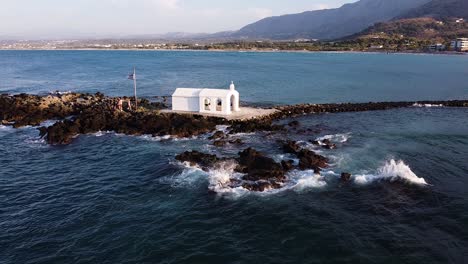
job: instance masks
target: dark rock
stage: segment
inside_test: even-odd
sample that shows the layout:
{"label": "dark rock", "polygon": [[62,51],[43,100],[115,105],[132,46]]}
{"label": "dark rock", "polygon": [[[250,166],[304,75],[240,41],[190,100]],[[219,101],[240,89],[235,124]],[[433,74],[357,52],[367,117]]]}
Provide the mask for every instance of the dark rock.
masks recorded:
{"label": "dark rock", "polygon": [[211,167],[213,167],[215,164],[223,159],[218,158],[216,155],[212,155],[203,153],[196,151],[187,151],[183,153],[176,156],[176,160],[183,162],[189,162],[191,166],[193,166],[197,165],[201,168],[206,171]]}
{"label": "dark rock", "polygon": [[285,173],[281,164],[277,163],[271,158],[265,156],[261,153],[251,148],[249,148],[239,153],[239,165],[235,170],[242,173],[246,173],[248,174],[242,178],[245,180],[253,181],[264,180],[269,180],[273,179],[277,181],[283,181],[285,178]]}
{"label": "dark rock", "polygon": [[[139,99],[140,110],[136,112],[120,112],[116,110],[116,98],[107,97],[100,93],[94,94],[56,94],[41,96],[24,94],[14,95],[0,95],[0,117],[2,123],[18,127],[29,125],[38,125],[43,121],[53,119],[62,120],[70,116],[76,117],[70,122],[66,121],[56,124],[46,131],[52,135],[46,135],[48,142],[52,144],[65,144],[70,142],[76,135],[84,133],[92,133],[102,130],[112,130],[119,133],[132,134],[148,134],[160,136],[167,135],[178,137],[190,137],[213,131],[217,125],[231,125],[231,133],[247,133],[261,131],[285,131],[285,126],[272,123],[275,120],[316,113],[328,113],[382,110],[395,108],[412,107],[415,102],[393,102],[329,104],[304,104],[276,107],[277,112],[268,116],[251,120],[235,121],[228,121],[222,118],[160,113],[153,110],[165,107],[167,97],[163,97],[163,104],[154,104],[145,99]],[[430,104],[454,107],[468,107],[468,100],[460,100],[456,101],[426,101],[416,102],[418,104]],[[218,140],[226,138],[219,133],[214,133],[217,134],[213,140]],[[300,125],[297,121],[290,122],[291,127],[296,127]],[[328,144],[324,142],[328,149],[336,146]]]}
{"label": "dark rock", "polygon": [[267,181],[259,181],[257,182],[246,182],[242,184],[242,187],[250,191],[258,192],[262,192],[267,191],[272,189],[276,189],[281,187],[281,185],[276,183],[272,183]]}
{"label": "dark rock", "polygon": [[47,128],[47,134],[45,135],[46,141],[50,144],[69,144],[73,138],[75,136],[79,134],[80,132],[80,128],[78,124],[73,121],[69,120],[66,120],[55,123],[54,125]]}
{"label": "dark rock", "polygon": [[211,140],[217,140],[225,138],[225,136],[224,132],[220,131],[216,131],[211,137],[208,138]]}
{"label": "dark rock", "polygon": [[345,182],[347,182],[351,180],[351,176],[353,176],[349,173],[342,173],[341,176],[341,180]]}
{"label": "dark rock", "polygon": [[300,122],[295,120],[296,121],[293,121],[289,123],[288,124],[289,127],[296,127],[300,126]]}
{"label": "dark rock", "polygon": [[240,145],[244,144],[242,140],[240,139],[237,139],[229,141],[230,144],[239,145]]}
{"label": "dark rock", "polygon": [[213,145],[217,147],[222,147],[226,146],[227,142],[222,140],[218,140],[213,143]]}
{"label": "dark rock", "polygon": [[320,142],[316,140],[310,140],[308,141],[314,145],[318,145],[316,146],[320,145]]}
{"label": "dark rock", "polygon": [[282,166],[284,171],[286,171],[286,172],[294,169],[294,162],[293,160],[289,160],[287,161],[283,160],[282,162],[281,160],[281,164]]}
{"label": "dark rock", "polygon": [[268,117],[269,118],[261,119],[255,119],[243,121],[231,121],[231,127],[230,134],[243,133],[250,133],[260,131],[277,131],[284,130],[284,126],[280,125],[276,125],[272,123],[271,119]]}
{"label": "dark rock", "polygon": [[283,147],[282,147],[284,152],[286,153],[297,154],[299,152],[300,148],[296,141],[287,141],[283,143]]}
{"label": "dark rock", "polygon": [[43,127],[45,126],[37,128],[40,132],[40,137],[43,138],[47,133],[48,132],[47,127]]}
{"label": "dark rock", "polygon": [[301,170],[305,170],[312,169],[317,173],[321,172],[321,168],[325,168],[328,167],[328,159],[320,155],[319,155],[312,151],[306,149],[302,149],[297,155],[299,159],[299,167]]}
{"label": "dark rock", "polygon": [[331,149],[329,150],[333,149],[336,149],[336,144],[331,143],[321,146],[326,149]]}
{"label": "dark rock", "polygon": [[[275,162],[274,160],[251,148],[249,148],[239,153],[238,164],[234,171],[246,174],[242,179],[231,179],[229,186],[233,188],[241,186],[248,190],[261,192],[266,190],[280,188],[285,180],[285,170],[282,165]],[[215,168],[224,161],[230,161],[226,158],[220,158],[215,155],[206,154],[196,151],[188,151],[176,156],[176,160],[183,162],[188,162],[193,166],[197,165],[204,170],[207,171],[211,168]],[[293,161],[284,162],[284,166],[292,168]]]}

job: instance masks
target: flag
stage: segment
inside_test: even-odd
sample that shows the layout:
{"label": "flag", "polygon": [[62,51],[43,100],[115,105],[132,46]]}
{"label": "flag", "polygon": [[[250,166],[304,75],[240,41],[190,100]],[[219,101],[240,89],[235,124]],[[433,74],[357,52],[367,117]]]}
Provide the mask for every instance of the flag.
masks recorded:
{"label": "flag", "polygon": [[133,73],[129,75],[128,78],[130,80],[135,80],[136,78],[135,73]]}

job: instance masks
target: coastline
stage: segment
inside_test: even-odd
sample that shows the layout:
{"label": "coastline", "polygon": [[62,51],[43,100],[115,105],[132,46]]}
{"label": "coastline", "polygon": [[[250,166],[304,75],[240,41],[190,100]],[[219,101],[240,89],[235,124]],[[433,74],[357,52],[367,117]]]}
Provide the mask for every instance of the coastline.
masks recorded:
{"label": "coastline", "polygon": [[340,54],[386,54],[390,55],[395,54],[423,55],[439,55],[462,56],[467,56],[468,52],[455,52],[451,51],[443,52],[434,52],[412,51],[366,51],[319,51],[297,50],[261,50],[239,49],[211,49],[207,50],[193,49],[110,49],[88,48],[72,48],[50,49],[45,48],[29,49],[1,49],[0,47],[0,52],[5,51],[103,51],[107,52],[118,51],[150,52],[207,52],[220,53],[224,52],[229,53],[294,53],[307,53]]}

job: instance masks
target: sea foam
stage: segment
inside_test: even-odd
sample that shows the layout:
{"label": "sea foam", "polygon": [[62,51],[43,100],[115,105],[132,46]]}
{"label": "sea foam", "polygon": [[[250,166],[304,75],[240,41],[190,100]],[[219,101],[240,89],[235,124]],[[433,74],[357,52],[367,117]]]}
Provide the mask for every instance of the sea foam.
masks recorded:
{"label": "sea foam", "polygon": [[9,131],[14,129],[10,126],[0,125],[0,131]]}
{"label": "sea foam", "polygon": [[392,160],[386,162],[383,166],[378,169],[376,174],[372,174],[356,175],[354,178],[355,183],[365,185],[376,181],[383,180],[388,180],[392,181],[401,180],[412,184],[423,185],[428,185],[424,178],[420,178],[413,172],[409,166],[402,161],[396,161],[392,159]]}
{"label": "sea foam", "polygon": [[231,187],[231,180],[237,179],[238,181],[243,175],[234,171],[237,165],[234,161],[227,161],[218,163],[215,167],[208,171],[209,188],[210,190],[220,194],[227,194],[225,193],[233,194],[237,196],[242,195],[248,191],[241,187]]}
{"label": "sea foam", "polygon": [[301,191],[299,192],[309,189],[324,188],[327,184],[324,177],[318,174],[315,174],[314,171],[310,170],[304,171],[299,171],[295,170],[295,171],[290,172],[288,176],[289,176],[290,180],[293,184],[289,186],[284,189],[291,189],[297,191]]}
{"label": "sea foam", "polygon": [[416,103],[412,105],[414,106],[412,107],[424,108],[439,107],[443,107],[443,105],[441,104],[420,104]]}
{"label": "sea foam", "polygon": [[317,138],[316,140],[318,141],[322,141],[327,139],[328,140],[333,141],[331,142],[343,143],[347,142],[351,137],[351,133],[343,133],[341,134],[325,135],[325,136]]}

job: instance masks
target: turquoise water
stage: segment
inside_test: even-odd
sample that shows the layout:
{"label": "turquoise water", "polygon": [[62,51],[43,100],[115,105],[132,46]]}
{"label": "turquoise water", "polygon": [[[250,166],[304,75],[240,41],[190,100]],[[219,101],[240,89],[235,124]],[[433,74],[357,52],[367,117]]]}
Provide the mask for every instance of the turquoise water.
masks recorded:
{"label": "turquoise water", "polygon": [[133,84],[125,79],[135,65],[137,68],[139,92],[142,96],[170,95],[176,87],[228,87],[231,80],[235,81],[244,101],[262,103],[288,104],[310,102],[354,102],[447,99],[468,98],[468,56],[442,56],[428,55],[337,53],[255,53],[221,52],[89,51],[0,51],[0,92],[7,93],[27,92],[32,93],[44,93],[52,90],[97,92],[101,91],[111,95],[129,95],[133,93]]}
{"label": "turquoise water", "polygon": [[[0,229],[0,263],[248,263],[255,261],[270,263],[466,263],[468,254],[468,109],[433,107],[416,107],[385,111],[314,115],[297,118],[305,132],[294,130],[271,135],[267,133],[239,134],[232,136],[244,140],[244,146],[214,147],[206,135],[190,139],[172,139],[128,136],[107,132],[79,136],[68,146],[48,146],[38,136],[38,131],[33,127],[18,129],[0,126]],[[147,96],[169,93],[175,86],[222,86],[231,79],[238,80],[238,87],[246,101],[257,103],[280,103],[467,98],[467,57],[361,54],[244,53],[167,52],[0,52],[0,88],[2,92],[25,92],[42,93],[50,90],[101,91],[107,94],[126,94],[131,85],[125,78],[130,64],[137,64],[141,71],[140,91]],[[297,139],[300,144],[330,158],[332,165],[319,177],[308,171],[291,173],[289,183],[281,189],[261,194],[216,186],[233,173],[229,167],[205,172],[175,162],[174,155],[192,149],[225,156],[234,156],[238,151],[251,146],[277,159],[289,158],[282,153],[277,139]],[[308,139],[329,138],[339,146],[334,150],[327,150],[308,144]],[[351,172],[353,176],[350,183],[344,184],[339,181],[340,172]]]}

